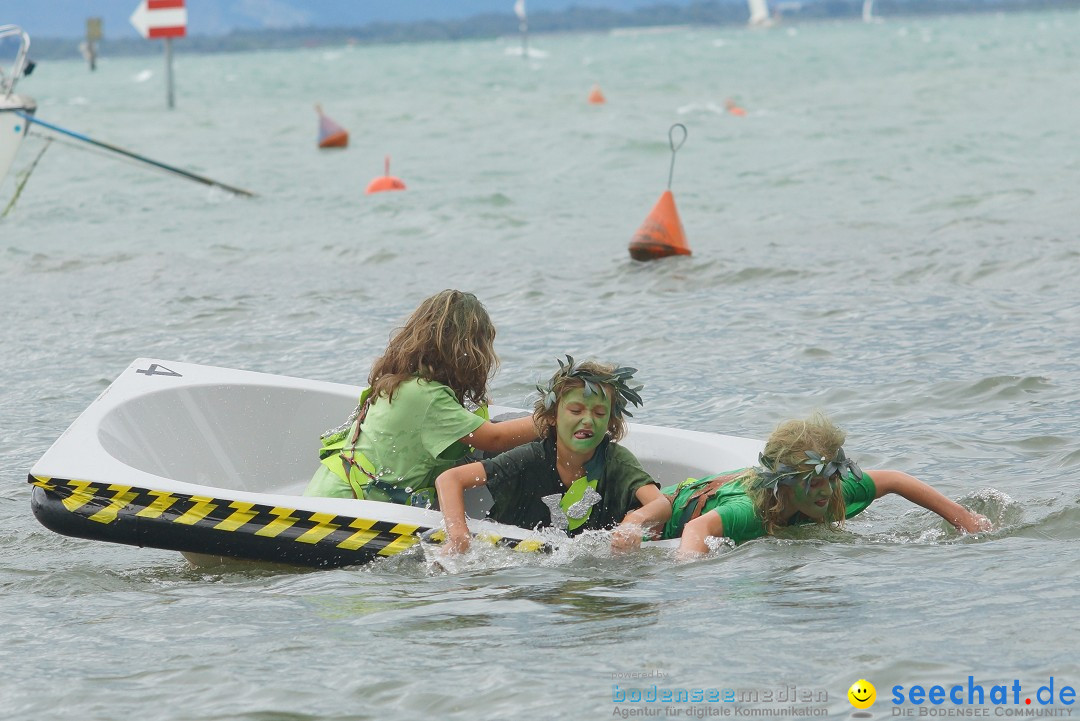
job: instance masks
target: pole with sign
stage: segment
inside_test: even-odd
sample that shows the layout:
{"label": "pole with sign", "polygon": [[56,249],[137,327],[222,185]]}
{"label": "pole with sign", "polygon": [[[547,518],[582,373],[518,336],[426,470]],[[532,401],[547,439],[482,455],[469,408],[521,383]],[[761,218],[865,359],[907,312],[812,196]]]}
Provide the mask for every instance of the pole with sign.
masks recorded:
{"label": "pole with sign", "polygon": [[97,47],[96,43],[102,40],[103,35],[102,30],[102,19],[99,17],[92,17],[87,19],[86,24],[86,38],[84,42],[80,47],[89,65],[89,69],[93,72],[96,68]]}
{"label": "pole with sign", "polygon": [[143,37],[149,39],[164,38],[167,88],[167,104],[170,109],[174,108],[173,69],[172,64],[172,38],[186,36],[187,14],[184,0],[142,0],[130,18],[130,22]]}

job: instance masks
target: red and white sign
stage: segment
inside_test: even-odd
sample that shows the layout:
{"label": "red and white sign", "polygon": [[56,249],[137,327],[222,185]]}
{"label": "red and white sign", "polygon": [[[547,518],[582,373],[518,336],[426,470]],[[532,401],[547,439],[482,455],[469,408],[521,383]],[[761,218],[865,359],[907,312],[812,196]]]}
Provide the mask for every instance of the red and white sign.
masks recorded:
{"label": "red and white sign", "polygon": [[148,39],[159,38],[184,37],[186,35],[187,13],[184,0],[142,0],[130,18],[130,22],[143,37]]}

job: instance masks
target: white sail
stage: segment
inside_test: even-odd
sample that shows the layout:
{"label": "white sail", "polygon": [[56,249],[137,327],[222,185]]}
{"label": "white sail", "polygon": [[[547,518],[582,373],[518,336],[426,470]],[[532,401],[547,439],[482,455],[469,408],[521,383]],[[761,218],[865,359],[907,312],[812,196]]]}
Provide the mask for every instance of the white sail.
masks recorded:
{"label": "white sail", "polygon": [[766,0],[747,0],[750,14],[748,24],[752,26],[766,26],[771,24]]}
{"label": "white sail", "polygon": [[862,8],[862,17],[863,21],[869,23],[874,21],[873,14],[873,6],[874,0],[864,0]]}
{"label": "white sail", "polygon": [[519,20],[519,28],[521,35],[521,42],[520,55],[527,60],[530,56],[530,51],[528,47],[528,27],[525,4],[525,0],[516,0],[514,4],[514,11]]}

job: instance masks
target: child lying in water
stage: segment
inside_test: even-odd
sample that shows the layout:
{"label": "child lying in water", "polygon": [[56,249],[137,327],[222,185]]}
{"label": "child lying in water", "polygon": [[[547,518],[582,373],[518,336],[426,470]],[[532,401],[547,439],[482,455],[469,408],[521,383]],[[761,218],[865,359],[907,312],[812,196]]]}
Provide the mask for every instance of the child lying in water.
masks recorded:
{"label": "child lying in water", "polygon": [[628,449],[616,443],[623,436],[627,401],[640,405],[639,387],[633,389],[627,384],[636,370],[589,362],[576,363],[567,355],[568,363],[553,375],[534,407],[533,419],[540,440],[516,448],[489,459],[444,471],[436,480],[440,507],[445,517],[448,552],[463,552],[471,543],[464,510],[464,489],[486,484],[495,500],[489,519],[529,529],[544,526],[557,526],[572,536],[587,530],[617,527],[612,546],[620,550],[640,545],[642,529],[657,528],[670,518],[671,507],[658,485]]}
{"label": "child lying in water", "polygon": [[986,518],[959,505],[920,480],[898,470],[863,470],[843,453],[844,432],[819,413],[806,420],[784,421],[770,436],[756,466],[700,479],[691,479],[663,490],[673,503],[672,517],[663,530],[662,538],[681,538],[679,556],[692,557],[707,552],[706,537],[726,537],[737,543],[772,534],[780,527],[810,523],[837,523],[862,512],[876,499],[893,492],[941,516],[962,532],[989,531],[991,524]]}

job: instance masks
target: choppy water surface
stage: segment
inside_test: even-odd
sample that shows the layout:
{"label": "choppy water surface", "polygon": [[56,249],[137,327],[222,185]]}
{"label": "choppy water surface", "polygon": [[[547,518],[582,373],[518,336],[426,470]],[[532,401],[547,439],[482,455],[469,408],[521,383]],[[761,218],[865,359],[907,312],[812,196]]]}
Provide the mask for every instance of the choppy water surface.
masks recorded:
{"label": "choppy water surface", "polygon": [[[548,57],[524,62],[493,42],[177,58],[177,110],[167,113],[158,59],[104,59],[93,76],[80,64],[43,63],[21,89],[38,100],[40,117],[259,193],[246,201],[57,142],[45,153],[13,215],[0,223],[2,421],[0,425],[0,592],[3,596],[1,716],[160,719],[611,718],[614,686],[825,691],[827,714],[848,717],[847,687],[864,677],[879,689],[873,715],[888,717],[891,686],[967,683],[1080,686],[1077,621],[1080,304],[1075,190],[1080,179],[1077,13],[1049,13],[779,27],[535,38]],[[647,386],[640,422],[762,437],[780,420],[821,407],[849,429],[848,450],[867,467],[902,467],[995,519],[999,531],[962,539],[929,514],[893,498],[877,504],[843,531],[760,541],[684,566],[659,551],[612,559],[599,538],[547,559],[481,553],[441,571],[415,555],[366,568],[316,572],[190,568],[177,554],[62,538],[40,527],[30,514],[26,471],[82,409],[138,355],[358,383],[394,326],[424,297],[449,285],[476,291],[495,317],[503,366],[493,385],[495,401],[520,406],[562,352],[634,364]],[[669,126],[677,121],[690,129],[672,184],[694,256],[645,265],[629,260],[625,245],[667,183]],[[314,101],[353,133],[350,149],[316,152]],[[386,153],[408,192],[364,196]],[[750,110],[743,119],[718,112],[728,95]],[[15,168],[25,168],[43,140],[28,139]],[[593,82],[604,88],[608,105],[584,103]],[[683,714],[723,705],[667,704]]]}

